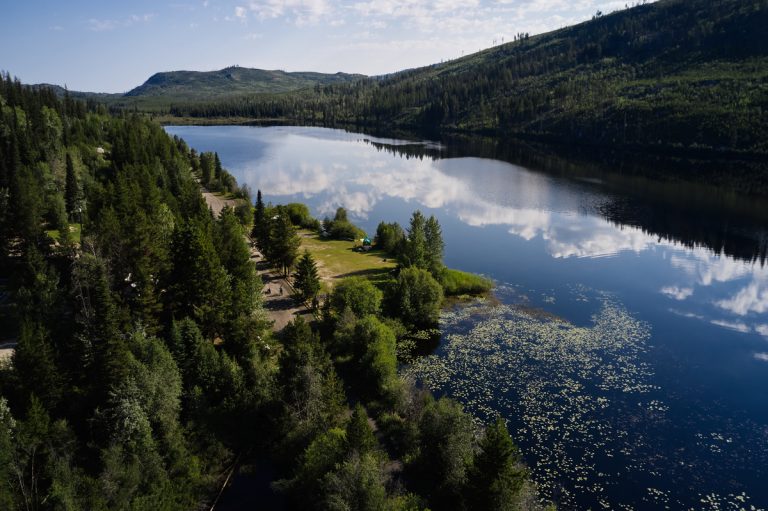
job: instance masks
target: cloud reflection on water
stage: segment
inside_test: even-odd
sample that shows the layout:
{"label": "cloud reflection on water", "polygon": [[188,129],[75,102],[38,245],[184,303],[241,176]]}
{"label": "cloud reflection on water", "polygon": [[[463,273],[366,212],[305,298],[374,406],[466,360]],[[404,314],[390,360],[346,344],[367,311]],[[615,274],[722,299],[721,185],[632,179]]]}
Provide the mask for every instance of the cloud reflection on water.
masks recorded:
{"label": "cloud reflection on water", "polygon": [[[745,261],[714,252],[708,248],[662,238],[639,227],[614,222],[602,215],[600,205],[612,199],[588,184],[572,183],[501,161],[476,158],[431,159],[399,156],[346,136],[339,140],[291,134],[289,140],[271,144],[267,155],[243,165],[243,174],[250,187],[269,191],[270,196],[312,198],[320,215],[330,215],[341,205],[358,219],[367,219],[378,203],[388,199],[404,201],[412,208],[439,209],[472,227],[500,227],[525,240],[542,239],[550,257],[557,259],[614,257],[624,253],[638,254],[658,250],[676,272],[676,282],[669,282],[658,292],[683,304],[695,297],[704,288],[710,288],[707,300],[719,310],[741,318],[738,331],[758,331],[757,316],[768,312],[768,269],[753,261]],[[733,329],[734,321],[714,319],[714,324]],[[289,141],[301,139],[301,150]],[[720,295],[710,299],[713,289]]]}

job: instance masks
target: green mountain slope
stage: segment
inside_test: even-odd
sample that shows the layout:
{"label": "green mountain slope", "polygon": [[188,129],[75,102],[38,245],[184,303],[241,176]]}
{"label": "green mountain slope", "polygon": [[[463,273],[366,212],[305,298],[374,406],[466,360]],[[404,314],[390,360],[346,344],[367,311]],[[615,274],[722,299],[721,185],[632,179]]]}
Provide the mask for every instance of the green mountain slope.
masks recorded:
{"label": "green mountain slope", "polygon": [[234,66],[220,70],[207,72],[189,71],[177,71],[156,73],[143,84],[126,93],[125,97],[170,97],[176,99],[195,99],[246,93],[276,93],[292,91],[311,87],[317,84],[321,85],[338,84],[362,78],[362,76],[342,73],[330,74],[307,72],[288,72],[277,70],[272,71]]}
{"label": "green mountain slope", "polygon": [[304,92],[279,96],[251,95],[204,103],[177,104],[170,110],[173,115],[197,117],[234,116],[257,118],[283,118],[292,122],[349,123],[364,126],[450,130],[514,135],[600,145],[660,146],[758,153],[768,152],[768,61],[768,0],[664,0],[601,16],[575,26],[532,37],[523,35],[512,42],[449,62],[348,84],[324,86],[319,92]]}
{"label": "green mountain slope", "polygon": [[94,102],[109,104],[122,98],[124,94],[116,93],[105,93],[93,92],[73,91],[61,86],[52,84],[43,83],[41,84],[36,84],[31,86],[32,89],[50,89],[57,98],[62,99],[68,96],[71,99],[86,101],[96,101]]}

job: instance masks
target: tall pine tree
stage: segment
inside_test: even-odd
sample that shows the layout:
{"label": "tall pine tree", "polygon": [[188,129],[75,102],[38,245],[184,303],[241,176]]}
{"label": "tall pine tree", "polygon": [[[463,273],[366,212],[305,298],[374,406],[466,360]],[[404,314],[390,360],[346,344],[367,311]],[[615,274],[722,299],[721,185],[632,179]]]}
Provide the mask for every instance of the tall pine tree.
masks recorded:
{"label": "tall pine tree", "polygon": [[318,274],[317,266],[311,254],[306,249],[298,263],[294,279],[294,285],[297,290],[302,300],[307,301],[314,300],[320,289],[320,282]]}
{"label": "tall pine tree", "polygon": [[222,173],[222,165],[219,156],[217,152],[215,152],[214,155],[214,177],[217,181],[220,180]]}
{"label": "tall pine tree", "polygon": [[426,244],[425,225],[426,221],[424,216],[421,212],[417,210],[412,215],[408,232],[408,236],[402,241],[398,256],[399,262],[402,267],[408,267],[415,266],[421,268],[426,268],[426,254],[427,248]]}
{"label": "tall pine tree", "polygon": [[431,273],[434,278],[439,280],[440,276],[443,271],[443,265],[444,243],[442,236],[442,231],[438,221],[432,214],[426,222],[424,226],[425,246],[425,255],[426,269]]}
{"label": "tall pine tree", "polygon": [[517,509],[518,496],[526,478],[526,471],[520,464],[520,455],[510,437],[504,421],[499,417],[494,424],[487,427],[479,446],[479,452],[475,455],[474,462],[468,474],[467,494],[468,500],[477,509],[498,510]]}
{"label": "tall pine tree", "polygon": [[260,250],[265,251],[267,245],[269,233],[269,228],[264,202],[263,202],[261,190],[258,190],[254,212],[253,226],[251,236]]}
{"label": "tall pine tree", "polygon": [[301,243],[295,228],[291,222],[287,213],[283,212],[272,222],[272,227],[270,235],[270,244],[267,251],[267,256],[272,262],[276,266],[287,276],[294,265],[298,254],[298,250]]}
{"label": "tall pine tree", "polygon": [[76,175],[71,155],[67,152],[66,159],[66,170],[65,193],[65,198],[66,210],[69,216],[70,220],[74,220],[74,214],[76,210],[79,193],[77,175]]}

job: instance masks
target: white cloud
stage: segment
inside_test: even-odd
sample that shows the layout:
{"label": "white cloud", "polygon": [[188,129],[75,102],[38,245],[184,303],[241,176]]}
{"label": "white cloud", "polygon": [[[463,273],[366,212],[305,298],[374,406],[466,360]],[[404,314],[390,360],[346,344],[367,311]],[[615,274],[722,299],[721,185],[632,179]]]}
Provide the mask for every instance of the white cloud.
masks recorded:
{"label": "white cloud", "polygon": [[241,6],[236,6],[234,10],[234,14],[236,18],[243,19],[245,19],[247,11],[245,7]]}
{"label": "white cloud", "polygon": [[149,12],[148,14],[138,15],[132,15],[122,20],[100,19],[92,18],[87,21],[90,30],[98,32],[111,31],[123,27],[129,27],[141,23],[146,23],[152,20],[156,16]]}
{"label": "white cloud", "polygon": [[112,20],[101,20],[92,18],[88,20],[90,30],[99,32],[104,31],[109,31],[114,29],[117,27],[117,23]]}
{"label": "white cloud", "polygon": [[[475,205],[465,204],[459,211],[458,218],[470,226],[479,227],[494,225],[508,226],[508,233],[519,236],[529,241],[540,235],[546,236],[552,223],[552,218],[549,212],[529,208],[521,209],[511,208],[485,202],[480,202]],[[464,188],[463,183],[458,183],[457,195],[462,197]]]}
{"label": "white cloud", "polygon": [[767,338],[768,338],[768,324],[759,324],[755,326],[755,331],[759,334]]}
{"label": "white cloud", "polygon": [[696,278],[699,284],[703,286],[709,286],[716,282],[729,282],[751,274],[755,272],[755,263],[750,263],[711,253],[708,249],[695,249],[689,254],[675,254],[670,259],[673,267],[683,270],[691,276]]}
{"label": "white cloud", "polygon": [[752,312],[760,314],[768,312],[768,282],[764,280],[755,280],[728,299],[722,300],[715,302],[721,308],[732,312],[737,315],[744,316]]}
{"label": "white cloud", "polygon": [[[608,257],[627,251],[639,253],[647,249],[655,244],[655,239],[645,233],[641,229],[633,228],[618,229],[599,218],[591,217],[576,220],[570,219],[565,215],[558,215],[559,222],[551,227],[544,237],[548,240],[548,249],[554,258],[568,258],[572,257],[587,258]],[[585,228],[584,222],[591,224]]]}
{"label": "white cloud", "polygon": [[693,294],[693,288],[682,288],[675,286],[668,286],[663,288],[659,291],[663,294],[671,298],[679,301],[683,301],[689,297]]}
{"label": "white cloud", "polygon": [[768,362],[768,353],[755,353],[754,356],[755,359],[761,361]]}
{"label": "white cloud", "polygon": [[257,18],[263,21],[271,19],[286,18],[298,26],[317,23],[323,18],[331,14],[333,9],[331,4],[326,0],[262,0],[249,2],[248,8]]}
{"label": "white cloud", "polygon": [[155,14],[145,14],[143,15],[131,15],[128,19],[125,24],[128,25],[140,22],[147,22],[154,18]]}
{"label": "white cloud", "polygon": [[690,312],[681,311],[676,309],[670,309],[668,311],[676,315],[687,318],[694,319],[702,320],[702,321],[707,319],[702,315]]}
{"label": "white cloud", "polygon": [[751,328],[743,322],[732,322],[724,320],[712,320],[711,323],[718,326],[735,331],[742,333],[751,333]]}

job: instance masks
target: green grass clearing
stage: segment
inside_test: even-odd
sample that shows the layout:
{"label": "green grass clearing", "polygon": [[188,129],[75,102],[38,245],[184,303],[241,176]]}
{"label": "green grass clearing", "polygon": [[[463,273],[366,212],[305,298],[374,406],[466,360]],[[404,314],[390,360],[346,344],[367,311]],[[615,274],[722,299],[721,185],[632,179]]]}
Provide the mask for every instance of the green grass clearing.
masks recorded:
{"label": "green grass clearing", "polygon": [[[69,225],[69,237],[70,241],[74,243],[79,244],[81,240],[81,224],[77,223],[73,223]],[[49,230],[45,231],[47,235],[59,243],[61,242],[61,232],[57,229],[55,230]]]}
{"label": "green grass clearing", "polygon": [[377,284],[384,282],[390,278],[390,273],[396,266],[396,260],[382,251],[374,249],[368,252],[361,252],[354,250],[357,243],[350,241],[331,240],[320,238],[317,234],[304,230],[300,234],[302,243],[301,252],[305,249],[309,251],[316,261],[323,286],[321,291],[326,292],[332,288],[335,280],[355,276],[365,277]]}

